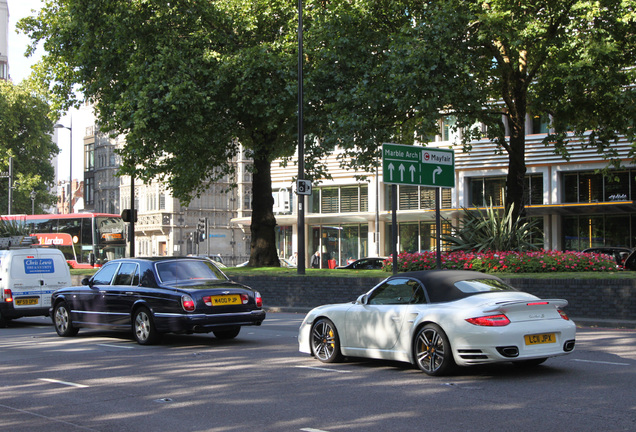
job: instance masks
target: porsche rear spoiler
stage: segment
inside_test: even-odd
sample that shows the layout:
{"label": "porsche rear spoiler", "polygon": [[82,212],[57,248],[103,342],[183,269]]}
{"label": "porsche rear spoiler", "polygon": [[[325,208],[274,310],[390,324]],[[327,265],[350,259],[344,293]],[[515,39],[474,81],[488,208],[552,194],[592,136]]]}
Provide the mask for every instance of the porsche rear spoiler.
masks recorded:
{"label": "porsche rear spoiler", "polygon": [[550,306],[559,309],[563,308],[568,305],[568,301],[564,299],[536,299],[538,300],[511,301],[503,302],[484,310],[484,313],[502,312],[500,313],[512,312],[534,307],[546,307]]}

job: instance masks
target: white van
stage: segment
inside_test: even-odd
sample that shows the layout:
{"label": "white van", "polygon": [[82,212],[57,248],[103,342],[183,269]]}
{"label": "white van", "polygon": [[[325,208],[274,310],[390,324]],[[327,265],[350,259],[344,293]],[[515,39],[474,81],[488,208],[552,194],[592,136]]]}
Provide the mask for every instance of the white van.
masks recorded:
{"label": "white van", "polygon": [[51,303],[51,294],[59,288],[71,286],[71,280],[69,268],[64,256],[60,250],[51,248],[40,248],[19,247],[0,250],[0,325],[5,325],[11,319],[29,316],[48,316]]}

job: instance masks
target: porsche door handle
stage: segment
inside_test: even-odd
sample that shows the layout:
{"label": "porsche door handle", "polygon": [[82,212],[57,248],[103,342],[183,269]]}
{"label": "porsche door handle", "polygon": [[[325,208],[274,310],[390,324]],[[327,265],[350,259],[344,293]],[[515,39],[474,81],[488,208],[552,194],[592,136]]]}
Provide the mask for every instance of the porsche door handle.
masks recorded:
{"label": "porsche door handle", "polygon": [[400,321],[401,321],[401,317],[399,316],[395,316],[391,317],[392,320],[397,322]]}

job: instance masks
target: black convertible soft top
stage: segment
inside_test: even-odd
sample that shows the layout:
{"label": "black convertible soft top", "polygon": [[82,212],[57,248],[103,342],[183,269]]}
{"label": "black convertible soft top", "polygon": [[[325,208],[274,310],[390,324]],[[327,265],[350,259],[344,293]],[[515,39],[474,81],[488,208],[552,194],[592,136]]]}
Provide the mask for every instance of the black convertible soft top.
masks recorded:
{"label": "black convertible soft top", "polygon": [[468,293],[461,290],[455,286],[455,282],[469,280],[495,280],[499,282],[503,285],[507,285],[501,279],[495,276],[475,271],[461,270],[426,270],[420,271],[400,273],[387,279],[404,278],[406,277],[419,280],[425,288],[428,294],[429,301],[433,303],[452,301],[467,297],[477,293]]}

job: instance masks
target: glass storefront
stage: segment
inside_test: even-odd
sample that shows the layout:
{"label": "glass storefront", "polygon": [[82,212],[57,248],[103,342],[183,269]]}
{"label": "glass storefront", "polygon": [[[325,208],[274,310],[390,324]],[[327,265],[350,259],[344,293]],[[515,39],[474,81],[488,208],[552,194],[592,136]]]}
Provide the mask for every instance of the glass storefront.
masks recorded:
{"label": "glass storefront", "polygon": [[580,251],[587,248],[605,246],[634,247],[636,242],[632,233],[636,223],[636,214],[628,215],[589,215],[567,216],[563,217],[563,249]]}
{"label": "glass storefront", "polygon": [[[398,228],[399,232],[398,239],[398,253],[406,252],[411,253],[428,251],[432,251],[436,250],[437,241],[436,226],[435,222],[406,222],[402,223],[398,223]],[[387,223],[386,228],[386,232],[384,240],[384,249],[387,256],[391,254],[392,246],[391,247],[392,235],[392,223]],[[450,225],[442,222],[442,234],[450,233]],[[443,243],[442,250],[448,249]]]}
{"label": "glass storefront", "polygon": [[[348,224],[335,226],[333,225],[315,226],[311,227],[311,236],[309,242],[308,250],[313,254],[317,251],[320,253],[320,268],[332,268],[345,265],[353,260],[368,256],[368,226],[365,224]],[[312,261],[310,256],[309,263],[310,267]]]}

